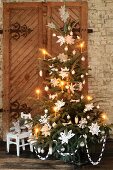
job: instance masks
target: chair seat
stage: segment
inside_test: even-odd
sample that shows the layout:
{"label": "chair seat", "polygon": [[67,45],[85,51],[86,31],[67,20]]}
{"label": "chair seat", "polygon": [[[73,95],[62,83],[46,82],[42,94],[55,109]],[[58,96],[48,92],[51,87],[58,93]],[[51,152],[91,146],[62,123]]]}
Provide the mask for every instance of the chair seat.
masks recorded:
{"label": "chair seat", "polygon": [[21,139],[26,138],[30,136],[30,132],[24,132],[20,133],[10,132],[8,134],[7,132],[7,137],[15,139],[17,138]]}

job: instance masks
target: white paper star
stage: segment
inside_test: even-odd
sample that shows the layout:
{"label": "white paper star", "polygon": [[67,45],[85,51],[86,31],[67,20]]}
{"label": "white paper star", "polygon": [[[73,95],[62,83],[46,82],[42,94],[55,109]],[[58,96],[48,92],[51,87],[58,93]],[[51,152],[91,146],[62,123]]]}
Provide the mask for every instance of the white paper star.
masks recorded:
{"label": "white paper star", "polygon": [[58,79],[54,78],[52,80],[51,78],[51,83],[54,87],[58,86],[58,82],[59,84]]}
{"label": "white paper star", "polygon": [[60,9],[59,9],[61,20],[65,23],[69,17],[69,14],[67,10],[66,12],[65,4],[63,7],[62,5]]}
{"label": "white paper star", "polygon": [[63,53],[59,54],[57,57],[60,61],[61,62],[66,62],[68,58],[68,56]]}
{"label": "white paper star", "polygon": [[64,79],[66,77],[68,77],[69,71],[69,70],[66,66],[65,68],[61,68],[61,71],[59,71],[59,76],[63,77],[61,78]]}
{"label": "white paper star", "polygon": [[89,103],[91,104],[86,104],[85,107],[84,112],[86,112],[92,110],[94,107],[93,103]]}
{"label": "white paper star", "polygon": [[60,43],[60,47],[61,46],[65,43],[65,38],[62,36],[58,36],[57,35],[58,39],[56,43]]}
{"label": "white paper star", "polygon": [[86,118],[81,118],[81,120],[79,122],[78,126],[83,129],[84,128],[86,127],[87,122]]}
{"label": "white paper star", "polygon": [[99,128],[101,127],[99,125],[98,127],[97,121],[96,123],[92,123],[91,126],[89,126],[90,131],[88,131],[92,133],[92,135],[97,135],[97,137],[99,132],[100,132]]}
{"label": "white paper star", "polygon": [[62,143],[62,144],[67,143],[68,145],[68,140],[72,138],[75,134],[71,132],[73,131],[71,130],[68,132],[67,132],[64,130],[65,131],[60,133],[60,137],[57,139],[60,139]]}
{"label": "white paper star", "polygon": [[40,120],[39,118],[39,122],[42,124],[46,124],[48,122],[49,116],[46,115],[48,114],[44,114],[43,117],[42,115]]}
{"label": "white paper star", "polygon": [[71,35],[67,35],[65,38],[65,41],[66,43],[71,45],[74,44],[74,40],[75,40]]}
{"label": "white paper star", "polygon": [[62,107],[65,105],[65,102],[63,102],[63,98],[62,100],[57,100],[56,104],[55,102],[55,107],[56,105],[58,112],[61,108]]}
{"label": "white paper star", "polygon": [[50,131],[51,127],[49,126],[47,125],[49,124],[45,124],[41,129],[42,135],[46,136],[44,137],[50,136]]}

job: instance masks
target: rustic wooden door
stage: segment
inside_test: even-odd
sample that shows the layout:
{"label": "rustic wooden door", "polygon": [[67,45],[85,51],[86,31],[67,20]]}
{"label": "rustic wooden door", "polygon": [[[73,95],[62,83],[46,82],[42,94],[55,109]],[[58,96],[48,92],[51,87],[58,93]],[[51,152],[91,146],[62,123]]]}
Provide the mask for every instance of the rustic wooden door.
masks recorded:
{"label": "rustic wooden door", "polygon": [[[57,47],[55,40],[52,36],[52,32],[46,27],[47,24],[50,20],[48,16],[52,16],[61,28],[62,24],[60,20],[58,9],[63,3],[59,2],[37,3],[4,3],[4,16],[3,20],[4,22],[4,38],[3,42],[4,46],[3,51],[4,49],[3,60],[4,65],[3,68],[3,105],[4,109],[3,118],[3,138],[5,139],[6,132],[8,131],[10,123],[10,103],[17,100],[21,103],[27,103],[27,97],[35,95],[35,89],[40,82],[39,77],[37,73],[38,63],[38,57],[40,57],[39,48],[46,48],[52,55],[56,55],[56,48],[58,49],[57,52],[60,52],[61,49]],[[79,19],[81,29],[80,33],[87,45],[87,2],[67,2],[66,5],[69,10],[70,15],[74,20]]]}

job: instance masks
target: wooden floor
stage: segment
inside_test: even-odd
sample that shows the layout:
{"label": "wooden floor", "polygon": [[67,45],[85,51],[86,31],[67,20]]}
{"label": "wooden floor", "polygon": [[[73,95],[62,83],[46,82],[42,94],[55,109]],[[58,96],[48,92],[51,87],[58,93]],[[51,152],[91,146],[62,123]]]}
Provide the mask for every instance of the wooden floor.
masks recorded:
{"label": "wooden floor", "polygon": [[1,141],[0,144],[0,169],[3,170],[20,170],[24,169],[27,170],[31,169],[36,170],[73,170],[80,170],[78,169],[87,170],[113,170],[113,140],[111,140],[111,139],[107,141],[106,148],[104,153],[103,158],[101,162],[98,166],[94,166],[90,164],[89,163],[83,166],[79,167],[73,166],[74,165],[69,165],[59,160],[54,160],[52,159],[43,161],[39,160],[35,154],[36,153],[31,153],[28,149],[28,147],[26,151],[22,151],[21,149],[21,153],[20,157],[17,157],[16,155],[16,151],[14,146],[11,147],[9,155],[7,152],[6,154],[6,143],[5,143]]}

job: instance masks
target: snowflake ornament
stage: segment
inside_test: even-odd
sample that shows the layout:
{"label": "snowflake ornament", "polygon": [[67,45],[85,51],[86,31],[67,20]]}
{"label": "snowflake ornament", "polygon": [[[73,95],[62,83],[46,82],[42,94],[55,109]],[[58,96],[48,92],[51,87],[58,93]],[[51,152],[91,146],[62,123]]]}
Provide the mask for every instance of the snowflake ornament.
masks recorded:
{"label": "snowflake ornament", "polygon": [[91,104],[86,104],[85,107],[84,112],[86,112],[92,110],[93,110],[94,106],[93,103],[89,103]]}
{"label": "snowflake ornament", "polygon": [[58,79],[54,78],[52,80],[51,78],[51,83],[54,87],[58,86],[58,82],[59,84]]}
{"label": "snowflake ornament", "polygon": [[60,47],[61,46],[65,43],[65,38],[62,36],[58,36],[57,35],[58,39],[56,43],[60,43]]}
{"label": "snowflake ornament", "polygon": [[46,136],[44,137],[50,136],[50,132],[51,128],[48,124],[45,124],[41,129],[42,135]]}
{"label": "snowflake ornament", "polygon": [[65,42],[70,45],[74,44],[75,39],[70,35],[67,35],[65,38]]}
{"label": "snowflake ornament", "polygon": [[83,129],[84,128],[86,127],[87,122],[86,118],[81,118],[81,120],[79,122],[78,126]]}
{"label": "snowflake ornament", "polygon": [[99,130],[100,126],[98,126],[97,121],[96,123],[92,123],[91,126],[89,126],[90,131],[88,131],[92,133],[92,135],[97,135],[98,137],[98,133],[102,131]]}
{"label": "snowflake ornament", "polygon": [[69,70],[66,66],[65,68],[61,68],[61,71],[59,71],[59,76],[63,77],[61,78],[63,79],[67,77],[68,77],[69,71]]}
{"label": "snowflake ornament", "polygon": [[68,56],[63,53],[59,54],[57,57],[60,61],[61,62],[66,62],[68,60]]}
{"label": "snowflake ornament", "polygon": [[66,7],[65,6],[66,5],[62,6],[61,7],[59,10],[60,16],[62,21],[65,23],[69,17],[69,14],[67,10],[66,12]]}
{"label": "snowflake ornament", "polygon": [[48,123],[49,116],[46,115],[48,114],[43,114],[45,115],[41,116],[41,120],[40,118],[39,121],[41,124],[45,124]]}
{"label": "snowflake ornament", "polygon": [[63,107],[65,104],[65,102],[63,102],[63,98],[62,100],[57,100],[57,103],[56,101],[55,105],[58,111],[62,108],[60,107]]}
{"label": "snowflake ornament", "polygon": [[62,143],[62,144],[67,143],[68,144],[69,139],[70,139],[76,134],[72,133],[72,131],[71,129],[68,133],[65,129],[63,133],[62,131],[60,134],[60,137],[57,139],[60,139]]}

